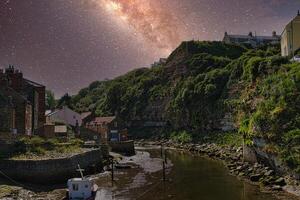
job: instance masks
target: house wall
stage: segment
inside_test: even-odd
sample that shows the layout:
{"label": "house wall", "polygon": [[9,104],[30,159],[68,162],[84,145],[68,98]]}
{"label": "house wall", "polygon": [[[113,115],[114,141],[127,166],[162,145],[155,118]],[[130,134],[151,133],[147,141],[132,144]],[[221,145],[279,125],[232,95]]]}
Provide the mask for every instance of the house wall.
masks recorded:
{"label": "house wall", "polygon": [[300,48],[300,16],[298,16],[290,22],[286,27],[282,34],[281,43],[281,52],[282,56],[292,56],[294,52]]}
{"label": "house wall", "polygon": [[32,129],[32,106],[29,104],[25,104],[25,120],[24,118],[25,122],[25,134],[30,135],[31,135],[33,130]]}
{"label": "house wall", "polygon": [[19,103],[16,105],[15,114],[15,127],[17,131],[17,134],[25,134],[26,132],[25,117],[26,119],[26,104],[24,103]]}
{"label": "house wall", "polygon": [[281,55],[284,56],[289,56],[290,52],[290,47],[289,49],[290,41],[289,43],[290,38],[289,38],[287,29],[285,29],[282,35],[281,42]]}
{"label": "house wall", "polygon": [[80,127],[82,123],[81,116],[81,115],[77,113],[66,107],[63,107],[62,109],[54,113],[49,115],[48,118],[49,120],[53,122],[58,121],[62,121],[68,124],[75,127],[76,125],[77,120]]}
{"label": "house wall", "polygon": [[0,110],[0,132],[11,132],[11,129],[14,128],[14,110],[13,108],[5,107],[1,107]]}
{"label": "house wall", "polygon": [[35,89],[38,94],[38,103],[37,101],[38,107],[38,128],[43,127],[43,126],[45,123],[46,122],[45,115],[46,108],[45,107],[46,102],[45,97],[45,87],[36,87]]}

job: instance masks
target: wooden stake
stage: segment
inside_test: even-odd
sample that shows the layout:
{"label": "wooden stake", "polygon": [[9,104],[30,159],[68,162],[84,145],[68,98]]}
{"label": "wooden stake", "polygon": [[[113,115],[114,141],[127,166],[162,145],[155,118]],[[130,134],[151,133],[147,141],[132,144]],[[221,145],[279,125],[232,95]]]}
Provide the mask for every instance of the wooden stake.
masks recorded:
{"label": "wooden stake", "polygon": [[111,169],[112,167],[111,171],[112,169],[111,174],[111,179],[112,185],[113,187],[114,179],[114,161],[115,160],[111,159]]}
{"label": "wooden stake", "polygon": [[163,180],[165,183],[166,179],[166,173],[165,162],[163,162]]}

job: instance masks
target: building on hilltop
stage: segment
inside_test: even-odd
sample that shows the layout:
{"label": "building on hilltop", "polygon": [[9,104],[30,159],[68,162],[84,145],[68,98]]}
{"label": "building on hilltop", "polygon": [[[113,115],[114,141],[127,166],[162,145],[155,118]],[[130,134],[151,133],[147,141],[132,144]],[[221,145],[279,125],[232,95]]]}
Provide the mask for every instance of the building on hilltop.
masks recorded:
{"label": "building on hilltop", "polygon": [[300,49],[300,11],[298,11],[298,13],[296,17],[290,22],[287,24],[281,36],[281,52],[282,56],[291,56],[293,57],[295,52]]}
{"label": "building on hilltop", "polygon": [[231,35],[226,32],[225,32],[223,40],[223,42],[230,44],[240,44],[238,45],[244,44],[249,45],[253,47],[256,47],[267,44],[279,44],[280,42],[280,36],[275,33],[277,32],[274,31],[271,36],[257,36],[252,34],[254,33],[251,32],[247,35]]}
{"label": "building on hilltop", "polygon": [[152,67],[156,67],[165,65],[167,62],[167,58],[160,58],[159,61],[154,62],[151,66]]}
{"label": "building on hilltop", "polygon": [[[29,80],[25,79],[22,72],[13,68],[13,66],[10,66],[4,70],[0,68],[0,96],[2,96],[2,105],[0,110],[1,116],[0,132],[12,132],[20,134],[28,134],[37,133],[39,129],[43,127],[45,123],[45,86],[39,84]],[[8,113],[7,115],[3,113]]]}

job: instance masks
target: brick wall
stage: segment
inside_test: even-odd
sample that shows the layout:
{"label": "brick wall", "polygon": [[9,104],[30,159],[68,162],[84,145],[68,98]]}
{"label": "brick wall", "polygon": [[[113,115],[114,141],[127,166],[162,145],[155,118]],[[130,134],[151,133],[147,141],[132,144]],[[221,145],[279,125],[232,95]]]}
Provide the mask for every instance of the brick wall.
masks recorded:
{"label": "brick wall", "polygon": [[10,132],[13,127],[13,116],[14,112],[13,108],[3,107],[1,108],[0,109],[0,132]]}
{"label": "brick wall", "polygon": [[43,126],[46,122],[45,113],[45,87],[36,87],[35,90],[37,91],[38,95],[38,126],[39,128]]}

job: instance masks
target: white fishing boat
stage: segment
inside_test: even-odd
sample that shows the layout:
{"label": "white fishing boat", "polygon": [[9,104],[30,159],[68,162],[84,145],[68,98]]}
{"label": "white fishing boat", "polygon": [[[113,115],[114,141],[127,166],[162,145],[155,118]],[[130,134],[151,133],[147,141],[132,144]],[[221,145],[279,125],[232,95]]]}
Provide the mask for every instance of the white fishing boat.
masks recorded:
{"label": "white fishing boat", "polygon": [[91,179],[83,177],[82,169],[78,166],[79,169],[77,170],[80,172],[81,176],[81,178],[73,178],[68,180],[67,185],[68,186],[67,195],[66,199],[71,200],[94,200],[98,189],[98,187]]}

